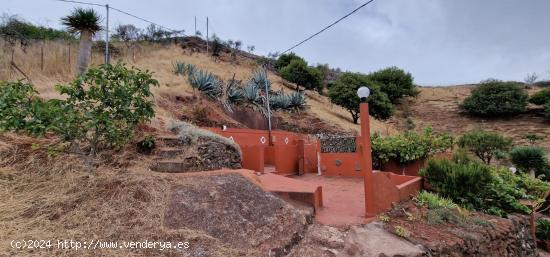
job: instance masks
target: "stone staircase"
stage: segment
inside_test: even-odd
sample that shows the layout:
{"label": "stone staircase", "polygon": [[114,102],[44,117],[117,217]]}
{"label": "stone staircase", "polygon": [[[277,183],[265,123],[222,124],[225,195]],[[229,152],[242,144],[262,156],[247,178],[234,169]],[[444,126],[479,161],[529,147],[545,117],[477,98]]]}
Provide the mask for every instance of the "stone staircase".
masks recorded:
{"label": "stone staircase", "polygon": [[165,136],[159,137],[157,141],[160,146],[155,149],[154,153],[156,156],[153,163],[150,167],[150,169],[157,172],[176,173],[182,173],[188,171],[189,163],[189,159],[184,158],[184,154],[186,150],[187,145],[179,137],[175,136]]}

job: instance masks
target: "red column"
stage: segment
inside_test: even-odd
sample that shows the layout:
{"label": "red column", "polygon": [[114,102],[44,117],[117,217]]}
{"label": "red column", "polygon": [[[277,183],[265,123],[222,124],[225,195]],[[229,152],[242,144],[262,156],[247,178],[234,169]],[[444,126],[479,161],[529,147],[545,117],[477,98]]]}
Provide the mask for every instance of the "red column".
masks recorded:
{"label": "red column", "polygon": [[369,116],[368,103],[360,103],[360,115],[361,135],[362,155],[361,162],[364,172],[364,180],[365,202],[366,217],[372,217],[376,215],[376,209],[374,193],[375,192],[374,187],[372,168],[371,146],[370,133]]}

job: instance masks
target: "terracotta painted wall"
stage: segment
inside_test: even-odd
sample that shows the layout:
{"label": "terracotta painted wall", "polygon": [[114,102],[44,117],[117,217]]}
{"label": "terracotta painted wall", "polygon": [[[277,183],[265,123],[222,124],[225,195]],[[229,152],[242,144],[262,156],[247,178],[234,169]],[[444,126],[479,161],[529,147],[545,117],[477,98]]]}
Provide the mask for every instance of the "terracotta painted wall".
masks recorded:
{"label": "terracotta painted wall", "polygon": [[[419,159],[408,164],[402,165],[398,162],[394,160],[391,160],[383,165],[383,171],[392,172],[396,174],[412,176],[418,176],[419,171],[427,165],[427,159]],[[439,153],[435,155],[432,157],[438,159],[443,158],[449,159],[452,158],[452,153]]]}
{"label": "terracotta painted wall", "polygon": [[287,173],[298,172],[299,166],[298,162],[299,158],[298,151],[298,146],[294,145],[275,145],[274,148],[274,154],[275,168],[277,172],[283,173]]}
{"label": "terracotta painted wall", "polygon": [[422,179],[419,177],[398,175],[390,172],[386,172],[374,171],[373,176],[376,194],[375,199],[377,206],[377,211],[378,213],[386,211],[390,209],[393,202],[398,202],[410,199],[421,189],[421,185]]}
{"label": "terracotta painted wall", "polygon": [[359,177],[363,177],[363,172],[361,169],[359,155],[355,153],[321,153],[321,170],[323,175],[330,176],[338,176]]}
{"label": "terracotta painted wall", "polygon": [[243,169],[248,169],[253,170],[259,172],[263,172],[264,170],[264,147],[262,146],[241,146],[242,155],[242,159],[241,164]]}

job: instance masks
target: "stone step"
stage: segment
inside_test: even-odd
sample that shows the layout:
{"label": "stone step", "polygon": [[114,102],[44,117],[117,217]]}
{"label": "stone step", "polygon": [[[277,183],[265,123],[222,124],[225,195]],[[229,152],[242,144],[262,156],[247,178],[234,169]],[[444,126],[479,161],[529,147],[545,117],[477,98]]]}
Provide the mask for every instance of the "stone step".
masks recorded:
{"label": "stone step", "polygon": [[185,152],[185,150],[181,148],[167,147],[156,149],[155,152],[158,157],[165,158],[173,158],[177,157],[181,155]]}
{"label": "stone step", "polygon": [[184,169],[186,169],[186,164],[181,160],[159,160],[154,163],[150,168],[154,171],[158,172],[173,173],[181,173],[188,172]]}
{"label": "stone step", "polygon": [[180,146],[185,145],[185,142],[182,141],[180,137],[176,136],[161,136],[163,137],[159,137],[159,141],[161,141],[165,146],[170,147],[176,147]]}

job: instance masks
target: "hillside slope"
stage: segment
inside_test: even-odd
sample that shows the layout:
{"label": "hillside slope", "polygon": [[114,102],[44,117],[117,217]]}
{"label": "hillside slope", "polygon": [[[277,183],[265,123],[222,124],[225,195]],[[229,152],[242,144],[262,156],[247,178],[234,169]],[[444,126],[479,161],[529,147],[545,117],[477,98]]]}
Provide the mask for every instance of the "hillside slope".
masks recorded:
{"label": "hillside slope", "polygon": [[[391,118],[389,122],[393,124],[396,128],[405,128],[406,118],[406,113],[408,113],[418,129],[431,125],[436,131],[449,133],[455,135],[459,135],[469,130],[481,127],[485,129],[502,133],[513,138],[515,144],[528,144],[522,136],[532,133],[545,136],[544,140],[539,144],[550,151],[550,123],[541,116],[537,114],[538,110],[536,106],[529,106],[526,112],[516,116],[505,118],[484,119],[461,114],[458,106],[470,93],[474,86],[463,86],[437,87],[420,87],[420,94],[415,98],[411,98],[399,105],[395,116]],[[527,90],[530,95],[541,89],[534,87]]]}
{"label": "hillside slope", "polygon": [[[160,87],[153,90],[157,104],[157,116],[153,126],[158,128],[171,119],[185,119],[201,125],[211,125],[228,124],[232,126],[244,126],[227,115],[219,104],[194,97],[193,91],[185,78],[174,74],[172,66],[175,61],[180,61],[193,64],[198,68],[208,70],[226,81],[230,79],[235,75],[236,80],[246,81],[258,66],[256,62],[244,56],[238,56],[236,61],[232,61],[230,56],[226,53],[216,60],[202,52],[196,50],[184,49],[176,45],[141,44],[138,49],[135,60],[129,50],[119,44],[120,52],[112,61],[120,60],[136,67],[154,72],[154,78],[160,82]],[[306,94],[306,102],[310,108],[299,113],[276,112],[275,116],[279,117],[283,123],[289,123],[283,129],[299,128],[295,131],[302,131],[312,133],[322,132],[335,133],[355,133],[359,132],[359,126],[352,123],[349,113],[341,107],[331,104],[329,99],[309,90]],[[50,42],[45,46],[52,49],[45,58],[47,66],[43,71],[35,57],[41,52],[38,44],[29,46],[24,51],[16,48],[15,55],[16,64],[26,73],[43,97],[48,98],[56,98],[60,96],[54,91],[54,84],[71,82],[72,75],[67,66],[67,59],[59,58],[58,52],[63,53],[63,46]],[[6,56],[0,58],[0,63],[7,64],[0,69],[0,80],[5,80],[22,78],[22,75],[9,69],[9,61]],[[269,71],[269,77],[273,84],[272,89],[288,92],[294,89],[294,85],[284,81],[278,76]],[[384,134],[395,133],[394,129],[386,123],[371,118],[371,130]],[[95,52],[92,59],[95,65],[102,63],[101,52]],[[194,116],[205,116],[201,114],[207,114],[207,120],[194,120]],[[312,126],[320,128],[311,130]]]}

